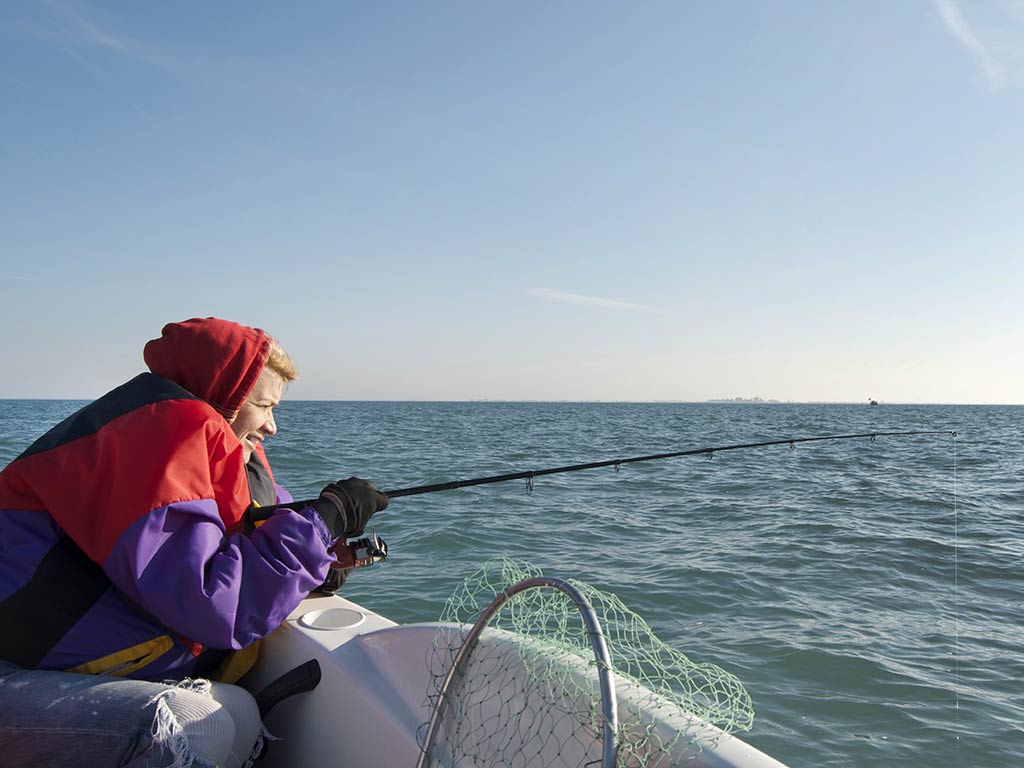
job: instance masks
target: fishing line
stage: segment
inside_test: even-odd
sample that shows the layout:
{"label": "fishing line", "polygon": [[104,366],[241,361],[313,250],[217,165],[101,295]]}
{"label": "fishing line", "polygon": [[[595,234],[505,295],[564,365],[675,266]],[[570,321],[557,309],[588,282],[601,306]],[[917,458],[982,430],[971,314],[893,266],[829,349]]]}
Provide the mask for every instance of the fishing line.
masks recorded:
{"label": "fishing line", "polygon": [[524,479],[527,483],[527,491],[532,494],[534,477],[579,471],[612,466],[617,470],[624,464],[698,455],[704,455],[709,459],[720,452],[781,445],[788,445],[792,448],[799,443],[870,438],[873,442],[879,437],[894,437],[940,435],[952,435],[955,440],[956,433],[948,430],[919,430],[818,436],[780,439],[768,441],[701,448],[626,458],[584,463],[544,469],[515,472],[497,475],[384,491],[385,496],[393,498],[452,490],[466,487]]}
{"label": "fishing line", "polygon": [[954,672],[956,747],[958,751],[960,743],[960,712],[959,647],[960,643],[959,630],[958,559],[959,552],[958,533],[958,489],[957,432],[952,432],[953,460],[953,500],[954,522]]}

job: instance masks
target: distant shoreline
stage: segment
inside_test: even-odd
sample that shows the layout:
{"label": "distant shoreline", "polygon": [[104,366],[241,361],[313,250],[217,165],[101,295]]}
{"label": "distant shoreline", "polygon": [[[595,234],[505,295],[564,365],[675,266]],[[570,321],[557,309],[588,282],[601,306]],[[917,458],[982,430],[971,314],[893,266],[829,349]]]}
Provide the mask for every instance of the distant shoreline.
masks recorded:
{"label": "distant shoreline", "polygon": [[772,404],[781,403],[782,401],[774,399],[764,399],[760,397],[747,398],[739,397],[733,398],[719,398],[706,400],[710,403],[727,403],[750,404]]}

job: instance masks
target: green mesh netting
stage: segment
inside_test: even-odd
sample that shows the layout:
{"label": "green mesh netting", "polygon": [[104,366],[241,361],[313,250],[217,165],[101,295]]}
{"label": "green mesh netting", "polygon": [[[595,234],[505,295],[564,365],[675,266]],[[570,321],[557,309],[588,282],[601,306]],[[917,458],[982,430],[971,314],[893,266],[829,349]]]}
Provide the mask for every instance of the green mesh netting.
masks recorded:
{"label": "green mesh netting", "polygon": [[[602,733],[605,720],[594,650],[578,609],[562,591],[534,589],[513,595],[493,617],[444,696],[447,704],[434,743],[426,745],[427,727],[420,728],[420,744],[426,755],[425,766],[600,766],[602,762]],[[725,733],[749,729],[754,715],[749,696],[737,678],[713,664],[698,664],[658,640],[644,620],[626,607],[616,596],[570,580],[594,609],[610,652],[618,710],[618,766],[633,768],[681,765],[717,743]],[[443,683],[473,624],[499,593],[525,579],[542,576],[536,567],[506,559],[489,562],[461,583],[446,603],[430,658],[431,682],[427,703],[433,711],[441,695]]]}

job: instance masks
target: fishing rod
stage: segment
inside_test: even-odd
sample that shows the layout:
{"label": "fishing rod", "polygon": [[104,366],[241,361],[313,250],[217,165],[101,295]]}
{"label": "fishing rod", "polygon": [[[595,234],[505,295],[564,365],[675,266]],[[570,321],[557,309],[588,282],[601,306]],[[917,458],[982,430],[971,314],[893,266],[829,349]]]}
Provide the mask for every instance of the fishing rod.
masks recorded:
{"label": "fishing rod", "polygon": [[532,482],[535,477],[613,466],[617,468],[625,464],[705,454],[710,460],[715,453],[737,450],[782,445],[794,446],[799,443],[869,438],[873,441],[878,437],[896,437],[926,435],[949,435],[955,439],[958,432],[945,430],[920,430],[836,435],[790,438],[760,442],[709,447],[570,465],[552,468],[515,472],[498,475],[390,490],[383,492],[389,499],[522,479],[527,480],[528,488],[532,490]]}
{"label": "fishing rod", "polygon": [[[758,442],[709,447],[577,464],[537,470],[533,470],[391,490],[383,492],[389,499],[522,479],[527,480],[528,491],[532,491],[534,477],[614,466],[616,470],[624,464],[698,455],[705,455],[710,460],[715,453],[737,450],[783,445],[794,447],[799,443],[869,438],[873,441],[879,437],[894,437],[940,435],[950,435],[955,441],[958,432],[945,430],[919,430],[915,431],[896,431],[790,438]],[[319,591],[333,594],[341,588],[349,571],[386,560],[388,552],[386,543],[374,533],[355,541],[339,540],[330,550],[337,557],[325,582],[319,587]],[[249,510],[261,518],[260,510]],[[300,502],[289,506],[305,505],[310,502]]]}

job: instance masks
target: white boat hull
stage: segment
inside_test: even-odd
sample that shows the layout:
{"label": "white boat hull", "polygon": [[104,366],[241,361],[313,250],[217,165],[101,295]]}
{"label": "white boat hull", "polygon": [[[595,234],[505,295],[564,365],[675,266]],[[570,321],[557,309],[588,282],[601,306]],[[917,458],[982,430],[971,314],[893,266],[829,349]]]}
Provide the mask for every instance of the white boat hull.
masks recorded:
{"label": "white boat hull", "polygon": [[[260,660],[243,682],[255,693],[284,673],[314,658],[319,663],[322,679],[314,690],[287,698],[270,711],[265,725],[276,738],[261,766],[286,768],[366,766],[413,768],[421,755],[416,734],[430,718],[427,696],[431,686],[430,659],[439,627],[436,623],[400,625],[338,596],[315,596],[305,600],[279,629],[263,641]],[[676,751],[653,765],[671,765],[683,762],[693,768],[786,768],[782,764],[735,737],[715,733],[714,744],[695,756],[687,751],[688,739]],[[662,720],[657,727],[667,732],[676,729],[694,730],[692,720],[676,722]],[[620,711],[628,694],[619,686]],[[714,727],[701,724],[700,728],[710,733]]]}

